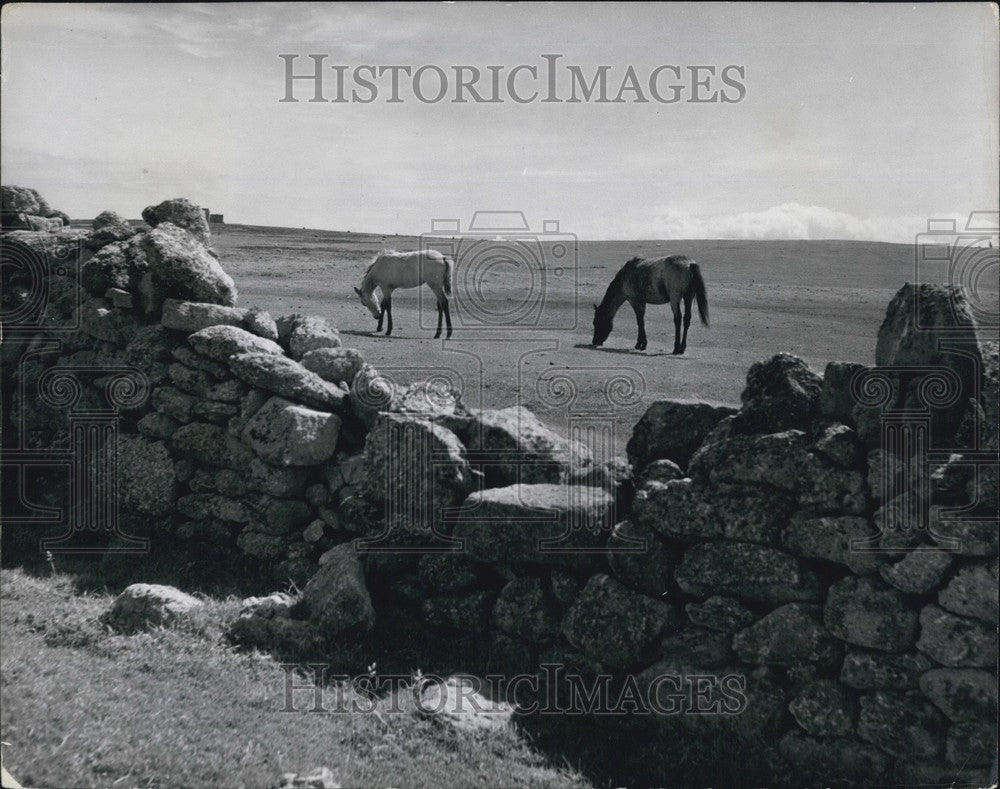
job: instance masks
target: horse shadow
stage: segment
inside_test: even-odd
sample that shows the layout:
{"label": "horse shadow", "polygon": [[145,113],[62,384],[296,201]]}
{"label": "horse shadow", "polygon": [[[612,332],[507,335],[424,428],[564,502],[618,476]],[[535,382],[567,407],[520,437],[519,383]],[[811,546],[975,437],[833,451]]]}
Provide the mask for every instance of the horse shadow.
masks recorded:
{"label": "horse shadow", "polygon": [[587,343],[577,343],[572,347],[606,353],[632,355],[647,357],[669,357],[684,361],[686,357],[682,355],[676,355],[669,352],[659,352],[641,351],[630,348],[613,348],[601,346],[597,347]]}

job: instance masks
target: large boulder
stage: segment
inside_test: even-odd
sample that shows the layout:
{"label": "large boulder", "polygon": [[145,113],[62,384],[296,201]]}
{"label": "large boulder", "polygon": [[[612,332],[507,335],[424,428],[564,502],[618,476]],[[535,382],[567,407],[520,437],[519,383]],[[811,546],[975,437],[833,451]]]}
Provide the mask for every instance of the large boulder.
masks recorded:
{"label": "large boulder", "polygon": [[750,433],[773,433],[794,428],[805,429],[819,413],[822,378],[816,373],[800,358],[786,353],[779,353],[768,360],[754,363],[747,373],[747,384],[741,396],[743,406],[734,425],[736,431]]}
{"label": "large boulder", "polygon": [[547,565],[590,564],[589,560],[601,554],[612,525],[608,522],[613,501],[611,496],[601,488],[536,484],[494,488],[472,493],[466,500],[458,516],[453,536],[465,540],[465,550],[480,561],[543,564]]}
{"label": "large boulder", "polygon": [[819,406],[821,415],[825,417],[849,424],[853,423],[853,414],[857,401],[851,389],[851,382],[855,375],[866,369],[864,365],[855,363],[834,361],[828,364],[824,372]]}
{"label": "large boulder", "polygon": [[676,627],[679,622],[679,613],[669,604],[629,589],[610,576],[599,574],[590,579],[564,619],[562,631],[573,646],[581,650],[587,657],[613,668],[628,668],[650,656],[659,637],[669,628]]}
{"label": "large boulder", "polygon": [[864,574],[875,572],[879,568],[878,555],[856,549],[860,544],[876,536],[877,532],[867,519],[859,516],[822,516],[806,511],[799,511],[793,516],[781,536],[781,544],[783,548],[798,556],[811,559],[821,559],[847,566],[857,573]]}
{"label": "large boulder", "polygon": [[560,618],[556,605],[540,579],[536,577],[519,577],[513,579],[501,590],[493,609],[493,623],[499,630],[525,642],[538,644],[552,641],[559,633]]}
{"label": "large boulder", "polygon": [[995,559],[992,565],[968,565],[960,569],[939,594],[938,601],[942,608],[959,615],[978,619],[995,627],[998,622],[998,610],[1000,610],[1000,601],[998,593],[997,563]]}
{"label": "large boulder", "polygon": [[93,231],[86,243],[90,249],[99,249],[111,243],[125,241],[133,237],[137,232],[125,218],[113,211],[103,211],[92,222]]}
{"label": "large boulder", "polygon": [[891,754],[901,758],[930,758],[938,755],[944,736],[945,723],[942,715],[934,706],[918,695],[887,691],[878,691],[861,697],[859,719],[857,729],[859,736]]}
{"label": "large boulder", "polygon": [[276,466],[303,466],[318,465],[327,461],[334,455],[341,424],[340,418],[331,413],[314,410],[279,397],[272,397],[249,419],[239,436],[259,457]]}
{"label": "large boulder", "polygon": [[216,425],[199,422],[193,422],[184,425],[174,432],[169,441],[170,447],[176,455],[203,465],[219,468],[231,468],[237,470],[245,470],[254,458],[253,451],[237,439],[231,436],[222,428]]}
{"label": "large boulder", "polygon": [[686,593],[699,596],[726,595],[762,603],[777,604],[798,601],[819,601],[820,589],[818,578],[793,556],[771,548],[748,543],[726,542],[705,542],[687,549],[675,572],[676,583]]}
{"label": "large boulder", "polygon": [[895,653],[902,652],[913,645],[917,623],[917,613],[909,608],[900,592],[875,579],[859,578],[848,576],[833,584],[828,591],[824,612],[825,622],[831,633],[850,644]]}
{"label": "large boulder", "polygon": [[671,400],[662,400],[653,403],[636,424],[626,449],[629,460],[638,473],[653,461],[664,459],[670,460],[685,469],[691,457],[708,435],[723,419],[736,413],[734,408],[697,401]]}
{"label": "large boulder", "polygon": [[790,603],[778,608],[749,627],[736,634],[733,641],[733,649],[743,662],[787,666],[792,666],[802,663],[815,663],[828,666],[835,663],[842,651],[839,642],[828,633],[821,620],[820,606],[800,603]]}
{"label": "large boulder", "polygon": [[350,384],[358,373],[364,366],[364,358],[360,352],[352,348],[330,347],[322,347],[304,353],[301,358],[301,364],[308,370],[317,374],[325,380],[336,383],[342,382]]}
{"label": "large boulder", "polygon": [[308,352],[322,348],[338,348],[342,345],[338,331],[325,318],[295,314],[290,316],[283,316],[276,320],[279,337],[293,359],[300,360]]}
{"label": "large boulder", "polygon": [[118,595],[109,611],[102,616],[102,622],[115,630],[129,632],[167,625],[184,617],[203,605],[202,601],[171,586],[138,583],[130,585]]}
{"label": "large boulder", "polygon": [[34,189],[12,185],[3,185],[0,189],[0,195],[2,195],[2,210],[7,211],[24,213],[34,215],[43,215],[43,202],[38,192]]}
{"label": "large boulder", "polygon": [[159,315],[163,301],[168,298],[235,306],[238,295],[233,280],[222,268],[218,261],[201,242],[177,226],[167,222],[137,237],[132,249],[136,252],[132,260],[134,275],[131,290],[137,294],[139,306],[146,315],[153,316]]}
{"label": "large boulder", "polygon": [[162,305],[161,324],[166,328],[190,334],[211,326],[228,325],[239,327],[270,340],[277,340],[277,329],[267,313],[259,310],[238,308],[200,302],[182,301],[175,299],[166,299]]}
{"label": "large boulder", "polygon": [[608,564],[613,575],[628,586],[659,598],[671,589],[672,571],[678,557],[667,548],[651,529],[631,521],[623,521],[615,526],[607,545]]}
{"label": "large boulder", "polygon": [[970,667],[974,668],[996,666],[998,654],[996,626],[988,627],[978,620],[957,616],[932,603],[923,608],[920,614],[920,635],[917,645],[918,649],[942,665],[953,667]]}
{"label": "large boulder", "polygon": [[338,386],[327,381],[286,356],[265,352],[235,354],[229,358],[230,369],[236,377],[253,386],[290,400],[297,401],[312,407],[341,412],[346,408],[347,392]]}
{"label": "large boulder", "polygon": [[146,207],[142,213],[142,218],[151,228],[155,228],[164,223],[169,223],[190,233],[202,243],[207,244],[210,238],[210,229],[202,208],[183,198],[164,200],[158,205]]}
{"label": "large boulder", "polygon": [[568,440],[546,426],[529,410],[521,406],[481,410],[468,417],[445,421],[458,433],[470,452],[474,453],[484,473],[486,487],[501,487],[519,483],[528,484],[565,482],[583,477],[592,468],[593,458],[589,448],[580,442]]}
{"label": "large boulder", "polygon": [[853,732],[856,712],[856,703],[848,691],[838,681],[827,679],[819,679],[808,683],[789,704],[789,709],[798,724],[811,735],[823,737],[847,736]]}
{"label": "large boulder", "polygon": [[932,667],[932,662],[925,656],[919,653],[890,654],[882,652],[852,649],[845,656],[840,675],[840,681],[847,686],[858,689],[883,689],[908,690],[917,688],[921,675]]}
{"label": "large boulder", "polygon": [[962,669],[952,668],[933,668],[920,676],[919,681],[920,691],[939,708],[947,718],[953,721],[996,720],[998,697],[997,677],[993,670]]}
{"label": "large boulder", "polygon": [[258,336],[238,327],[226,325],[215,325],[200,330],[188,336],[188,341],[195,351],[213,360],[227,362],[232,355],[251,353],[265,353],[273,355],[283,355],[281,347],[276,342]]}
{"label": "large boulder", "polygon": [[176,472],[168,450],[163,441],[151,441],[142,436],[119,434],[117,444],[118,504],[125,511],[139,515],[156,518],[171,511],[176,493]]}
{"label": "large boulder", "polygon": [[367,589],[362,563],[352,543],[345,543],[331,549],[326,553],[319,569],[303,590],[301,599],[311,619],[327,637],[347,631],[369,631],[375,624],[375,612]]}
{"label": "large boulder", "polygon": [[130,287],[132,270],[127,242],[122,241],[108,244],[99,250],[82,265],[80,272],[80,283],[92,296],[101,297],[112,287],[127,291]]}

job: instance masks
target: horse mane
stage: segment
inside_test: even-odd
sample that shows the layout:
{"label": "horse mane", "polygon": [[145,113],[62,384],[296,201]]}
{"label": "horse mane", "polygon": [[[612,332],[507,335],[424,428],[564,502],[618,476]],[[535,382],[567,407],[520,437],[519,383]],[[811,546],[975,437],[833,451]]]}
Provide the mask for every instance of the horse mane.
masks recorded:
{"label": "horse mane", "polygon": [[365,277],[368,275],[379,258],[386,254],[399,254],[394,248],[384,248],[374,255],[365,271]]}

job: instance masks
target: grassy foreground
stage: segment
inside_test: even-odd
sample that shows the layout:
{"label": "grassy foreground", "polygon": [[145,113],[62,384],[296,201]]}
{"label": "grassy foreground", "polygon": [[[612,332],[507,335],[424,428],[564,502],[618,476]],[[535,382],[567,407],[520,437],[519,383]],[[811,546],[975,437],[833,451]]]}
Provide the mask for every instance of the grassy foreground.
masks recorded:
{"label": "grassy foreground", "polygon": [[173,627],[131,636],[111,634],[97,620],[110,605],[111,595],[78,592],[70,576],[37,577],[18,569],[4,569],[0,577],[0,730],[4,766],[24,787],[274,787],[286,772],[306,773],[326,765],[343,787],[588,786],[583,776],[553,766],[512,729],[486,735],[464,733],[405,713],[310,712],[312,691],[295,690],[293,711],[286,711],[286,673],[271,656],[233,651],[223,640],[223,625],[238,614],[239,600],[209,601],[197,617]]}

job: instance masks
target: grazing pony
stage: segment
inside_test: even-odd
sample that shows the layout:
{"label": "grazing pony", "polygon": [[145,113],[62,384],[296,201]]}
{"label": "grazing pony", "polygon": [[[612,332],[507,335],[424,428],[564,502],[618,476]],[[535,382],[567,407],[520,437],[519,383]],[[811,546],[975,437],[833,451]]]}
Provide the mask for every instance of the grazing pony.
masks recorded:
{"label": "grazing pony", "polygon": [[[377,332],[382,330],[384,316],[388,318],[385,336],[391,336],[393,325],[391,301],[393,291],[398,288],[416,288],[426,283],[436,296],[438,318],[435,339],[440,337],[443,317],[447,325],[447,338],[452,337],[452,324],[448,299],[451,294],[452,260],[436,250],[425,250],[406,252],[384,250],[374,258],[366,271],[360,288],[353,288],[377,322]],[[382,297],[380,306],[373,294],[376,287],[380,289]]]}
{"label": "grazing pony", "polygon": [[[644,318],[646,304],[670,304],[674,315],[675,339],[673,354],[684,354],[691,317],[691,302],[696,298],[700,319],[705,326],[709,325],[706,289],[697,263],[682,254],[654,260],[648,260],[638,257],[632,258],[618,271],[608,288],[600,305],[595,305],[593,346],[601,346],[612,331],[614,316],[624,302],[628,301],[635,312],[638,326],[638,336],[635,348],[644,351],[647,346]],[[680,303],[683,298],[685,308],[682,335]]]}

